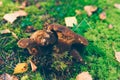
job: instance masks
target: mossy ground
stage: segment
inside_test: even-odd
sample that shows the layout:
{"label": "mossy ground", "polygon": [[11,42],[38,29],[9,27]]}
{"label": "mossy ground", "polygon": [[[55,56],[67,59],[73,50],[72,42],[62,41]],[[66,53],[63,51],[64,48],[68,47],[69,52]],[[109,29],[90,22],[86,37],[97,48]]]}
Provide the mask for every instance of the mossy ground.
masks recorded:
{"label": "mossy ground", "polygon": [[[14,4],[12,0],[2,0],[3,4],[0,8],[0,30],[7,29],[5,28],[9,29],[15,33],[19,38],[19,39],[25,37],[29,37],[29,34],[24,32],[26,26],[30,25],[33,26],[37,29],[41,29],[45,22],[54,23],[65,25],[64,18],[70,16],[76,16],[77,19],[80,24],[78,30],[72,29],[77,33],[82,35],[89,40],[89,44],[82,55],[83,59],[88,63],[84,65],[77,63],[74,64],[71,69],[73,69],[75,73],[68,73],[67,79],[70,80],[75,80],[75,76],[79,73],[85,71],[89,71],[92,76],[94,80],[119,80],[120,78],[120,63],[119,63],[115,60],[113,48],[112,49],[113,45],[117,51],[120,51],[120,40],[119,42],[120,36],[120,20],[120,9],[114,8],[114,3],[120,3],[120,1],[118,0],[62,0],[58,2],[60,2],[57,6],[56,4],[56,0],[48,0],[44,1],[40,0],[39,2],[41,6],[40,10],[35,6],[33,1],[31,0],[30,0],[33,5],[26,7],[25,11],[28,13],[28,16],[19,18],[12,24],[9,23],[3,20],[3,16],[8,13],[11,13],[19,9],[16,7],[20,5],[20,4],[15,3]],[[12,74],[15,66],[18,62],[25,62],[27,59],[28,55],[27,55],[25,50],[18,48],[17,43],[18,40],[16,40],[13,36],[9,35],[1,35],[0,33],[0,57],[2,57],[5,63],[4,65],[0,65],[0,74],[4,73],[8,73]],[[34,72],[34,73],[30,71],[30,70],[23,74],[17,75],[18,76],[22,77],[22,80],[46,80],[47,75],[44,74],[44,75],[40,73],[38,68],[38,71]],[[84,6],[87,5],[93,5],[98,7],[99,9],[92,16],[88,17],[86,12],[84,10]],[[98,16],[100,12],[106,11],[107,16],[106,20],[100,20]],[[79,10],[83,13],[80,15],[76,15],[75,10]],[[44,15],[49,15],[48,19],[42,19],[45,17],[41,17]],[[110,24],[114,25],[112,29],[109,29],[108,26]],[[6,59],[8,56],[11,60]],[[54,79],[57,80],[54,75]]]}

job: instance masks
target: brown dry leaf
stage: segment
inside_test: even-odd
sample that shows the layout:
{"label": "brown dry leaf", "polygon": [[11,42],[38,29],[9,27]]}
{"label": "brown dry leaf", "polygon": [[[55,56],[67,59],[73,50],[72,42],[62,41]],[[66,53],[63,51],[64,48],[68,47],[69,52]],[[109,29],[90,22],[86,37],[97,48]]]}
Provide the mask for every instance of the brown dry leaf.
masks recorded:
{"label": "brown dry leaf", "polygon": [[15,15],[18,17],[27,16],[27,14],[24,10],[21,10],[14,12],[14,16]]}
{"label": "brown dry leaf", "polygon": [[89,17],[90,16],[91,16],[93,12],[95,12],[97,9],[97,7],[89,5],[87,6],[85,6],[84,9],[87,13]]}
{"label": "brown dry leaf", "polygon": [[81,13],[81,11],[79,10],[75,10],[76,15],[80,15]]}
{"label": "brown dry leaf", "polygon": [[120,9],[120,4],[116,3],[115,2],[114,7]]}
{"label": "brown dry leaf", "polygon": [[104,12],[100,13],[99,17],[101,20],[105,20],[106,18],[106,14],[107,13]]}
{"label": "brown dry leaf", "polygon": [[109,29],[112,29],[113,27],[112,23],[111,25],[110,23],[108,26]]}
{"label": "brown dry leaf", "polygon": [[69,27],[73,27],[73,24],[77,25],[77,21],[76,17],[66,17],[65,20],[66,26]]}
{"label": "brown dry leaf", "polygon": [[0,32],[2,34],[7,34],[12,32],[8,29],[6,29],[1,31]]}
{"label": "brown dry leaf", "polygon": [[28,69],[28,64],[26,63],[18,63],[14,69],[14,73],[13,74],[23,73],[27,71]]}
{"label": "brown dry leaf", "polygon": [[12,76],[6,73],[5,73],[1,75],[0,76],[0,80],[18,80],[18,78],[16,76],[12,75]]}
{"label": "brown dry leaf", "polygon": [[33,72],[36,71],[37,67],[34,63],[30,60],[31,67]]}
{"label": "brown dry leaf", "polygon": [[18,36],[13,32],[12,31],[12,36],[17,39],[18,39]]}
{"label": "brown dry leaf", "polygon": [[90,72],[83,72],[79,74],[78,74],[76,78],[76,80],[92,80],[92,78],[90,74],[88,73]]}
{"label": "brown dry leaf", "polygon": [[17,16],[12,13],[8,14],[5,14],[3,18],[4,19],[12,24],[17,18]]}

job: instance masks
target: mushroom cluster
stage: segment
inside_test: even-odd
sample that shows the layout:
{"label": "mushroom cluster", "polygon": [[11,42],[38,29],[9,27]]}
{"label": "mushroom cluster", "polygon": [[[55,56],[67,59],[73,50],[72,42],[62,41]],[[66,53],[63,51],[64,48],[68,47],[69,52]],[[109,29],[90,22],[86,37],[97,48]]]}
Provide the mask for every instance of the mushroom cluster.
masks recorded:
{"label": "mushroom cluster", "polygon": [[78,45],[82,45],[84,46],[88,45],[88,41],[83,37],[73,32],[68,28],[64,26],[56,24],[51,24],[49,25],[48,25],[44,28],[46,29],[40,30],[38,30],[31,35],[30,38],[24,38],[18,41],[18,46],[21,48],[27,48],[30,54],[35,55],[35,56],[38,55],[42,55],[46,54],[55,53],[61,54],[65,52],[66,51],[68,51],[72,57],[81,62],[83,61],[82,58],[79,53],[79,50],[81,47],[78,48]]}

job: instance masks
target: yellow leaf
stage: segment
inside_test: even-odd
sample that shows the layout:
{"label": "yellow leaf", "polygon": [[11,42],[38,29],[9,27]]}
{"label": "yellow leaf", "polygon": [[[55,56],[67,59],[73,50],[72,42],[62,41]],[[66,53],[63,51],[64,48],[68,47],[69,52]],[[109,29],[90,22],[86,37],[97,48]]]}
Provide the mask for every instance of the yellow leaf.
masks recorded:
{"label": "yellow leaf", "polygon": [[92,80],[92,78],[90,74],[88,73],[90,72],[83,72],[79,74],[78,74],[76,78],[76,80]]}
{"label": "yellow leaf", "polygon": [[28,69],[28,64],[26,63],[18,63],[14,69],[14,73],[13,74],[23,73],[27,71]]}

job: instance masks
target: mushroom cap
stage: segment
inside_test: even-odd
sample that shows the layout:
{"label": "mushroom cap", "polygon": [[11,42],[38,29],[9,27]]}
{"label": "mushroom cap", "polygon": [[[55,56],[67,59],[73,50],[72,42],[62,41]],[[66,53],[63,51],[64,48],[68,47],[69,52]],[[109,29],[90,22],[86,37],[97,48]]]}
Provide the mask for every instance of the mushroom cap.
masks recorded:
{"label": "mushroom cap", "polygon": [[24,38],[20,39],[17,43],[17,45],[21,48],[26,48],[30,45],[28,44],[32,41],[28,38]]}
{"label": "mushroom cap", "polygon": [[52,31],[46,30],[39,30],[35,32],[31,35],[30,39],[35,41],[35,42],[41,46],[45,46],[54,44],[57,40],[57,38]]}
{"label": "mushroom cap", "polygon": [[66,43],[71,44],[77,43],[85,45],[88,45],[88,41],[83,37],[82,36],[75,33],[68,28],[64,26],[56,24],[52,24],[47,26],[47,30],[55,31],[57,33],[58,37],[59,40]]}

